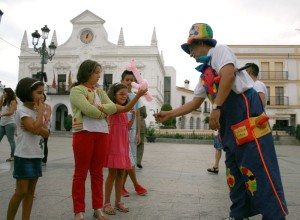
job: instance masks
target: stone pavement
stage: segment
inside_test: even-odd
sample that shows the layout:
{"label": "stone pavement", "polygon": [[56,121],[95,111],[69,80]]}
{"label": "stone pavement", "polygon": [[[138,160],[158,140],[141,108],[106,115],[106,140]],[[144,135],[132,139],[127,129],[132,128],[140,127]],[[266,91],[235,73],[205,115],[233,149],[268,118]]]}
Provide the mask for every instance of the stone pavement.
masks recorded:
{"label": "stone pavement", "polygon": [[[137,170],[137,176],[140,183],[148,189],[148,196],[138,196],[135,192],[130,180],[128,178],[127,187],[131,195],[123,200],[130,209],[130,213],[122,213],[117,211],[117,216],[108,216],[108,220],[146,220],[150,219],[167,220],[221,220],[228,215],[230,205],[224,167],[224,156],[222,156],[219,175],[208,175],[205,169],[211,166],[214,158],[214,150],[212,145],[205,145],[158,143],[146,143],[142,170]],[[43,175],[38,182],[31,216],[31,220],[52,220],[56,219],[67,220],[73,220],[71,192],[71,187],[74,164],[70,137],[63,137],[49,136],[49,160],[47,166],[43,167]],[[287,219],[292,220],[298,220],[300,215],[300,168],[300,146],[276,146],[285,192],[290,214]],[[12,163],[4,162],[9,155],[9,146],[5,136],[0,144],[0,220],[6,219],[7,206],[15,188],[15,181],[12,176]],[[86,185],[86,209],[85,220],[92,220],[90,183],[88,178]],[[21,219],[21,205],[16,219]],[[251,217],[251,220],[260,220],[261,216]],[[108,170],[104,170],[105,178]]]}

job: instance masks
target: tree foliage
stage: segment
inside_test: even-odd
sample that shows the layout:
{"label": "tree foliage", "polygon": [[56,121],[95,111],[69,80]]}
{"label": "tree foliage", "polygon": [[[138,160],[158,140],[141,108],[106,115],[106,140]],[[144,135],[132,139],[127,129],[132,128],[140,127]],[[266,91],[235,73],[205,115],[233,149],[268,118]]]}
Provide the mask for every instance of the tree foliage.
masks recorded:
{"label": "tree foliage", "polygon": [[[164,122],[161,123],[166,127],[171,128],[176,128],[176,118],[172,118]],[[161,110],[162,111],[168,111],[172,110],[172,106],[169,104],[166,103],[162,105]]]}
{"label": "tree foliage", "polygon": [[70,130],[72,127],[72,115],[71,114],[67,115],[64,119],[64,126],[67,131],[71,131]]}

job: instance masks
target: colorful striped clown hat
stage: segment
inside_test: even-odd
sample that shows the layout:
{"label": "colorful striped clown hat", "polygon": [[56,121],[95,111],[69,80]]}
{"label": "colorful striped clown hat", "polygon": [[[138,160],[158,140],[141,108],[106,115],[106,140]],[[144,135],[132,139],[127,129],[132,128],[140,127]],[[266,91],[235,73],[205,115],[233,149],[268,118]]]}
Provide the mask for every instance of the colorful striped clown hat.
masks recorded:
{"label": "colorful striped clown hat", "polygon": [[201,41],[205,42],[210,43],[211,47],[212,45],[214,48],[217,43],[218,42],[214,39],[213,38],[213,31],[211,27],[207,24],[203,23],[196,23],[195,25],[194,23],[189,32],[189,36],[187,42],[187,43],[182,44],[181,47],[186,53],[190,54],[190,52],[189,45],[193,43],[194,42]]}

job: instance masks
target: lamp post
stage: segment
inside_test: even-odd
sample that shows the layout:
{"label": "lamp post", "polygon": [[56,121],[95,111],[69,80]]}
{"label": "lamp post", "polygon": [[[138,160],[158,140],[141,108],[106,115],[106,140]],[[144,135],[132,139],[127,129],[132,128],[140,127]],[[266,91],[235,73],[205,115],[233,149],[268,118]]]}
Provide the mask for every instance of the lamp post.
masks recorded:
{"label": "lamp post", "polygon": [[47,26],[46,24],[42,29],[41,27],[42,32],[42,36],[43,42],[41,47],[37,48],[38,43],[41,36],[38,32],[37,30],[33,33],[32,34],[32,43],[34,46],[34,51],[41,55],[41,72],[37,72],[37,78],[43,82],[43,79],[46,83],[47,81],[47,76],[45,72],[44,71],[44,64],[47,64],[47,61],[50,60],[50,62],[55,54],[55,49],[57,48],[53,41],[49,46],[49,53],[46,47],[46,39],[48,39],[48,37],[50,30]]}
{"label": "lamp post", "polygon": [[1,24],[1,19],[3,14],[4,14],[2,10],[0,8],[0,22]]}

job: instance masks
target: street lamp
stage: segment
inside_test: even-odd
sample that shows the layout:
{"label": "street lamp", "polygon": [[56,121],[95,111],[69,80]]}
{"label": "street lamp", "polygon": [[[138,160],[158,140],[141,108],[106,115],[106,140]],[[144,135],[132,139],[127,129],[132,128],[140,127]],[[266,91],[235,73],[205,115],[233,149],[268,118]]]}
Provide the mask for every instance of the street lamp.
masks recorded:
{"label": "street lamp", "polygon": [[1,24],[1,19],[3,14],[4,14],[0,8],[0,22]]}
{"label": "street lamp", "polygon": [[47,64],[47,61],[50,60],[50,62],[55,54],[55,49],[57,48],[53,41],[49,46],[49,53],[46,47],[46,42],[45,42],[48,37],[50,30],[47,26],[46,24],[42,29],[41,27],[42,33],[42,38],[43,40],[42,47],[37,48],[38,43],[41,36],[38,32],[37,30],[33,33],[32,34],[32,43],[34,46],[34,51],[39,53],[41,57],[41,72],[37,72],[37,77],[39,80],[47,82],[47,76],[45,72],[44,71],[44,64]]}

